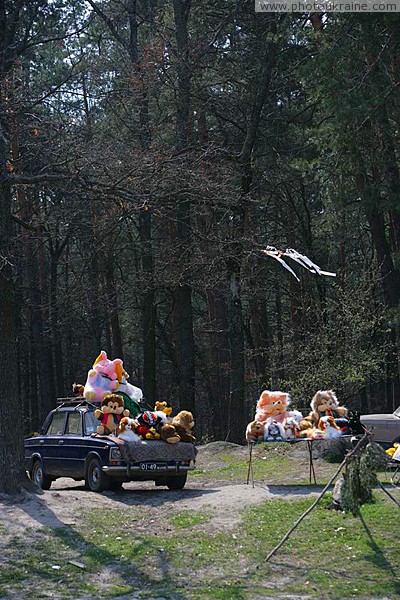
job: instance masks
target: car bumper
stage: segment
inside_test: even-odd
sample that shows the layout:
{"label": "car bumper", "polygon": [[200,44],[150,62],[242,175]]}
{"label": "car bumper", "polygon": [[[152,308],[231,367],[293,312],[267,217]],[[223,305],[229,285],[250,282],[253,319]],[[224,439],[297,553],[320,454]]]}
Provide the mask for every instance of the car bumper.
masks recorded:
{"label": "car bumper", "polygon": [[113,476],[128,477],[133,474],[137,474],[142,473],[143,475],[152,476],[160,475],[161,476],[166,473],[173,474],[182,474],[195,469],[194,465],[168,465],[162,469],[152,470],[148,470],[144,469],[139,465],[121,466],[103,466],[102,471],[109,476]]}

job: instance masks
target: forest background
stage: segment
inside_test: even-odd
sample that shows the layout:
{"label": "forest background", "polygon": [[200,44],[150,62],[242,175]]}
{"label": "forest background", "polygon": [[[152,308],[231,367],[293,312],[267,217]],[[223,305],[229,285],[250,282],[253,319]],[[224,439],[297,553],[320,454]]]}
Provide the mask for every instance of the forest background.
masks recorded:
{"label": "forest background", "polygon": [[[159,397],[195,413],[198,438],[241,442],[262,388],[289,390],[295,407],[306,408],[317,389],[335,388],[341,404],[366,412],[391,411],[399,404],[400,190],[399,160],[400,82],[400,14],[255,14],[252,0],[0,0],[0,384],[3,433],[22,413],[24,433],[36,430],[58,396],[68,396],[73,382],[85,382],[87,372],[101,349],[123,360],[131,382],[142,387],[149,406]],[[261,252],[268,245],[299,250],[337,278],[319,277],[293,265],[300,282]]]}

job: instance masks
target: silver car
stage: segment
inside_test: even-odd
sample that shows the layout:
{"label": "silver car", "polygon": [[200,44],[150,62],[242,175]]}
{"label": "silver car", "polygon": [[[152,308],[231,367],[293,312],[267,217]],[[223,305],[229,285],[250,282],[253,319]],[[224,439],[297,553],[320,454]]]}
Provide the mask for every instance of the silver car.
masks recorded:
{"label": "silver car", "polygon": [[386,447],[392,446],[396,442],[400,442],[400,405],[394,412],[393,414],[380,414],[362,415],[360,418],[362,425],[372,432],[374,440]]}

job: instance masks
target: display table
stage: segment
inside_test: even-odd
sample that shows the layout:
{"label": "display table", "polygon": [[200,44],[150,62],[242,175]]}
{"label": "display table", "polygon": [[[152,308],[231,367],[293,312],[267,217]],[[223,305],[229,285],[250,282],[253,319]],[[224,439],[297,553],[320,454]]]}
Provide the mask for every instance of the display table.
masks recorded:
{"label": "display table", "polygon": [[[332,441],[332,439],[343,440],[349,440],[354,439],[358,440],[360,436],[352,435],[344,435],[338,438],[322,438],[318,439],[300,438],[270,442],[260,442],[266,444],[270,443],[287,444],[307,443],[309,459],[309,480],[310,484],[317,484],[313,460],[313,443],[320,442]],[[247,478],[247,483],[248,485],[251,477],[253,488],[254,486],[254,478],[252,462],[252,455],[253,447],[259,443],[248,442],[249,452],[249,458]]]}

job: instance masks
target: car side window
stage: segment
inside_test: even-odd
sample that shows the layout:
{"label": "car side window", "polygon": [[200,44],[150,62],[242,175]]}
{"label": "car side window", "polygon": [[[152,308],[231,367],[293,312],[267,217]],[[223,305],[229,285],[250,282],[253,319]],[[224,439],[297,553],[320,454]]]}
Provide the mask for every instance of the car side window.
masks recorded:
{"label": "car side window", "polygon": [[81,436],[82,434],[81,415],[79,411],[75,411],[77,412],[73,412],[69,413],[68,418],[67,428],[66,431],[66,435],[77,435]]}
{"label": "car side window", "polygon": [[94,413],[91,411],[84,413],[84,418],[85,434],[87,435],[91,435],[91,434],[96,432],[97,427],[99,424],[99,420],[98,420],[94,417]]}
{"label": "car side window", "polygon": [[66,412],[57,412],[53,414],[52,420],[47,430],[47,435],[62,435],[64,431],[65,422],[66,418]]}

